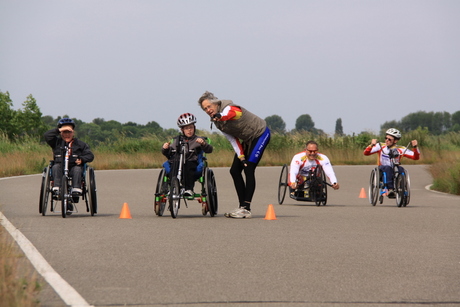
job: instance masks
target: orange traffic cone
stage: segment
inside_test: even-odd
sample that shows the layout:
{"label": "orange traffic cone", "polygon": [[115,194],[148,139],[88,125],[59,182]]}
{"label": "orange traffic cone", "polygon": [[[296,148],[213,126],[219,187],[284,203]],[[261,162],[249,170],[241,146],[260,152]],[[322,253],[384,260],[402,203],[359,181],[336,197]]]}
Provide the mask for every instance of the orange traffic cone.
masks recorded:
{"label": "orange traffic cone", "polygon": [[277,220],[274,210],[274,208],[272,204],[271,203],[268,207],[266,214],[264,219],[267,220]]}
{"label": "orange traffic cone", "polygon": [[130,211],[129,207],[127,203],[124,203],[119,217],[121,219],[132,219],[130,212]]}
{"label": "orange traffic cone", "polygon": [[365,191],[365,190],[366,189],[362,188],[359,195],[359,198],[367,198]]}

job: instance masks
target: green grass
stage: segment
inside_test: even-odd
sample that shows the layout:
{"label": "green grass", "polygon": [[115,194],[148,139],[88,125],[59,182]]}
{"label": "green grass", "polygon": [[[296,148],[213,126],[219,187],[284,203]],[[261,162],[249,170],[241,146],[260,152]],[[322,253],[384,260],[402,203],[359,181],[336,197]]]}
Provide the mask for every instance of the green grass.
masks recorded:
{"label": "green grass", "polygon": [[38,298],[41,288],[37,275],[19,249],[14,243],[4,228],[0,225],[0,305],[7,307],[30,307],[41,306]]}
{"label": "green grass", "polygon": [[[361,134],[357,136],[345,136],[337,137],[317,136],[307,133],[292,133],[285,135],[274,133],[261,161],[260,166],[278,166],[290,162],[294,154],[304,150],[305,142],[312,139],[318,142],[320,152],[326,154],[334,165],[373,165],[377,163],[376,156],[364,156],[363,151],[372,138],[379,138],[369,134]],[[451,133],[440,136],[431,136],[424,130],[417,130],[406,134],[399,144],[406,145],[413,139],[417,139],[420,145],[421,159],[417,161],[403,159],[402,164],[427,164],[432,165],[433,189],[455,194],[459,194],[458,169],[458,163],[460,152],[460,133]],[[166,159],[161,153],[161,147],[163,143],[170,140],[174,135],[169,136],[165,139],[161,139],[153,134],[142,138],[136,139],[121,137],[115,141],[101,144],[94,148],[95,160],[91,165],[96,169],[137,169],[160,168]],[[44,143],[32,138],[26,138],[16,142],[11,142],[4,136],[0,136],[0,177],[5,177],[40,173],[52,158],[51,149]],[[197,135],[209,137],[214,148],[214,152],[208,155],[209,167],[221,167],[230,166],[234,155],[231,146],[224,136],[218,133],[198,132]]]}

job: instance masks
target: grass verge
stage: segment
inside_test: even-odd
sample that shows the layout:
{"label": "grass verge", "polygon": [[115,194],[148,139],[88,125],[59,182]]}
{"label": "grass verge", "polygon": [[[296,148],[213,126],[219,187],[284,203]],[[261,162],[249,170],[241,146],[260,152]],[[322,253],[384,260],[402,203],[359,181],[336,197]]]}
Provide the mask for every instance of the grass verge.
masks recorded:
{"label": "grass verge", "polygon": [[27,258],[25,258],[17,246],[4,228],[0,225],[0,306],[13,307],[19,306],[24,307],[30,307],[41,306],[38,298],[41,288],[37,274],[35,270],[33,270]]}

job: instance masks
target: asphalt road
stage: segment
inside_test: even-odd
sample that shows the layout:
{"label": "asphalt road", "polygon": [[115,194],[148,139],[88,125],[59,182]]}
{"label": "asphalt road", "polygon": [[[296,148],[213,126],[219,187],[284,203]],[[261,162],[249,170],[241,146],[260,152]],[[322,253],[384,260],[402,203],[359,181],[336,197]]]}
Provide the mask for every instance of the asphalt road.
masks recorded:
{"label": "asphalt road", "polygon": [[[370,305],[375,306],[460,305],[460,197],[432,192],[424,188],[432,182],[425,166],[406,166],[411,173],[412,191],[411,203],[405,208],[396,207],[395,200],[385,199],[383,204],[372,207],[367,200],[358,197],[363,186],[367,190],[371,166],[335,166],[341,188],[337,191],[329,190],[328,204],[322,208],[306,202],[297,202],[287,198],[282,206],[277,204],[277,187],[281,167],[258,168],[256,193],[253,202],[253,218],[238,220],[223,217],[223,213],[237,207],[236,195],[227,168],[215,168],[220,210],[216,217],[202,216],[201,207],[196,201],[189,202],[189,207],[182,206],[176,219],[172,219],[167,211],[163,217],[155,216],[153,209],[153,196],[159,170],[96,171],[97,192],[100,213],[92,218],[81,203],[78,208],[80,212],[64,219],[58,214],[38,215],[38,201],[41,177],[37,175],[1,179],[0,184],[0,208],[3,213],[33,244],[49,263],[91,306],[160,306],[164,305],[209,306],[223,305],[230,306],[341,306]],[[64,302],[47,286],[41,297],[44,306],[62,306]],[[124,202],[129,204],[132,219],[120,219],[119,215]],[[269,204],[274,204],[277,220],[263,220]]]}

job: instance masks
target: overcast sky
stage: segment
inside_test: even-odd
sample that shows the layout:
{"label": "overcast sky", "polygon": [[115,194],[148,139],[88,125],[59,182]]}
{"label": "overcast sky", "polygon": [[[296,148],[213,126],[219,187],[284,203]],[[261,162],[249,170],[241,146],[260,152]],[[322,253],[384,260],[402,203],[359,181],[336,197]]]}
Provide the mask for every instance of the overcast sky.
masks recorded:
{"label": "overcast sky", "polygon": [[230,99],[263,118],[276,114],[281,116],[289,130],[294,129],[296,119],[302,114],[310,114],[317,128],[333,134],[337,118],[342,118],[344,133],[377,132],[384,121],[399,120],[409,113],[419,111],[445,111],[452,113],[460,109],[460,1],[434,0],[372,0],[367,1],[287,0],[189,0],[185,1],[125,0],[55,0],[0,0],[0,91],[10,93],[15,109],[19,109],[30,93],[34,96],[43,114],[55,117],[67,114],[87,122],[97,118],[142,124],[155,120],[162,128],[176,128],[176,119],[181,113],[192,112],[198,117],[198,128],[209,130],[209,117],[198,107],[197,100],[207,89],[222,99]]}

